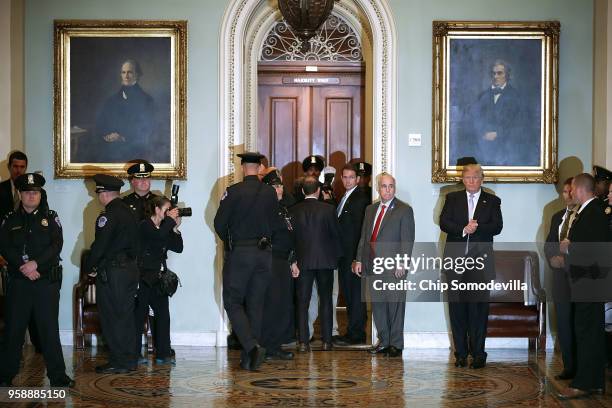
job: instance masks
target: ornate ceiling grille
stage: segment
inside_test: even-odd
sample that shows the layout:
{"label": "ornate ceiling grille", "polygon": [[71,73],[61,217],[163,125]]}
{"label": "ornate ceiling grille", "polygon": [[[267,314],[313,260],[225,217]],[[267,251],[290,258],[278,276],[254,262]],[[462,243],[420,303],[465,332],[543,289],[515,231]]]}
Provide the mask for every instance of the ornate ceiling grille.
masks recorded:
{"label": "ornate ceiling grille", "polygon": [[340,17],[332,14],[322,26],[318,33],[309,40],[311,46],[305,52],[302,46],[302,40],[298,38],[284,20],[278,21],[267,34],[261,51],[260,61],[323,61],[346,62],[362,62],[363,58],[359,38],[347,23]]}

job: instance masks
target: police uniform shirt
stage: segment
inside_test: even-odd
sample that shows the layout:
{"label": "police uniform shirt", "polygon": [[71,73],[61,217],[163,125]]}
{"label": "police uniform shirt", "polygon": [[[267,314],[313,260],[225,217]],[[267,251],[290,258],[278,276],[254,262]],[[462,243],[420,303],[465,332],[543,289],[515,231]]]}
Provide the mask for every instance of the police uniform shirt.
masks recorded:
{"label": "police uniform shirt", "polygon": [[46,278],[52,267],[59,264],[60,254],[63,244],[63,238],[62,229],[58,214],[52,210],[43,210],[39,208],[28,214],[21,205],[17,210],[9,213],[4,219],[0,228],[0,253],[8,263],[9,273],[18,278],[28,279],[19,271],[19,267],[29,261],[36,261],[41,278]]}
{"label": "police uniform shirt", "polygon": [[154,199],[157,195],[149,191],[145,196],[141,196],[134,192],[122,198],[124,202],[130,209],[136,217],[137,222],[144,220],[146,211],[145,212],[146,207],[150,202],[150,200]]}
{"label": "police uniform shirt", "polygon": [[91,252],[87,259],[86,271],[91,271],[95,268],[102,267],[106,261],[112,261],[119,255],[125,255],[135,258],[138,253],[138,237],[137,222],[130,208],[118,197],[107,203],[104,211],[97,217],[96,224],[95,239],[91,247]]}
{"label": "police uniform shirt", "polygon": [[224,242],[228,242],[231,235],[232,242],[257,239],[264,237],[271,238],[272,231],[279,227],[281,220],[278,216],[279,206],[275,189],[271,186],[262,183],[256,175],[245,177],[243,181],[228,187],[221,200],[220,205],[214,220],[215,231]]}

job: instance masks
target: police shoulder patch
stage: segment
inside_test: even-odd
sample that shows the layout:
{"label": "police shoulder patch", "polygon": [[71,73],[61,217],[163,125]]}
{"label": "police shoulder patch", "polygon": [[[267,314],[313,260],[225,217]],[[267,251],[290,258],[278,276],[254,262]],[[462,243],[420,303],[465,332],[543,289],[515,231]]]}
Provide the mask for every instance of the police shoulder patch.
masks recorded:
{"label": "police shoulder patch", "polygon": [[98,222],[97,224],[98,228],[103,228],[106,224],[108,220],[105,216],[101,216],[98,218]]}
{"label": "police shoulder patch", "polygon": [[60,222],[59,216],[56,215],[54,219],[55,223],[61,228],[62,228],[62,226]]}

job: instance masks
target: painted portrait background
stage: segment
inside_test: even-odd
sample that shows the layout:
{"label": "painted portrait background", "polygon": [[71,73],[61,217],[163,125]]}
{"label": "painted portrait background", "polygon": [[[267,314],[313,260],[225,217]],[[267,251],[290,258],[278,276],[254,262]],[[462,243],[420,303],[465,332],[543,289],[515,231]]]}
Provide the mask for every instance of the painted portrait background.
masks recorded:
{"label": "painted portrait background", "polygon": [[[470,39],[450,38],[450,50],[449,134],[449,165],[455,165],[458,158],[468,156],[475,157],[481,164],[489,166],[540,166],[541,137],[542,42],[538,39]],[[514,90],[502,93],[498,103],[507,95],[504,106],[500,105],[500,123],[493,123],[482,114],[483,104],[492,102],[490,92],[492,81],[491,70],[493,62],[499,59],[504,60],[511,68],[509,84]],[[496,140],[491,141],[484,140],[483,135],[484,130],[497,126],[499,130]]]}
{"label": "painted portrait background", "polygon": [[[70,162],[75,163],[123,163],[133,159],[144,159],[154,163],[167,163],[171,161],[171,40],[167,37],[75,37],[71,38],[70,49],[70,110],[71,114],[70,121],[71,136],[70,147]],[[148,140],[110,143],[100,138],[100,119],[103,109],[109,98],[116,97],[121,88],[121,65],[128,58],[139,62],[142,72],[138,82],[143,91],[152,98],[151,112],[137,120],[143,122],[130,124],[146,130]]]}

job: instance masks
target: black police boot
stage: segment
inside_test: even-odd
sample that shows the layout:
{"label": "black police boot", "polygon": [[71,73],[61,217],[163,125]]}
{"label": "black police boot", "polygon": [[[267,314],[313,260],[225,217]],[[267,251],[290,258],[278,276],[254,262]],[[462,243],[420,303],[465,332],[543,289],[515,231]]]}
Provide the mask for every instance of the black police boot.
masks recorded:
{"label": "black police boot", "polygon": [[75,385],[75,381],[65,374],[61,375],[56,378],[50,379],[50,383],[51,387],[66,387],[73,388]]}
{"label": "black police boot", "polygon": [[265,359],[266,349],[258,345],[254,346],[248,353],[250,361],[249,370],[253,371],[258,369]]}

